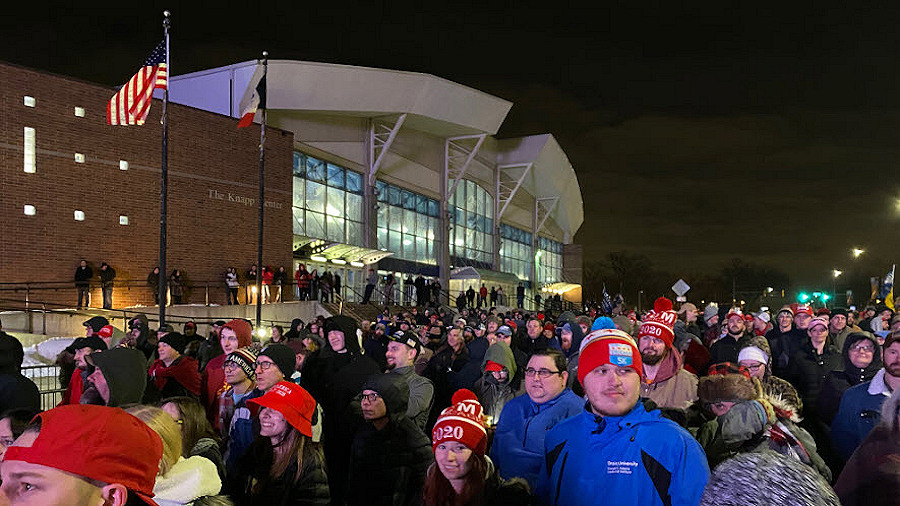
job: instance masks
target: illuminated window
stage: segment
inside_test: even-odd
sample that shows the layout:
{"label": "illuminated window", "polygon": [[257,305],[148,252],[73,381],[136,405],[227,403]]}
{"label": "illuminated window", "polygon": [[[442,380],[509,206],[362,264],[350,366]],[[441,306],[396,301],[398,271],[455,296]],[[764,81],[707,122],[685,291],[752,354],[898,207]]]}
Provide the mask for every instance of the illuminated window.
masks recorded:
{"label": "illuminated window", "polygon": [[36,103],[36,101],[34,97],[28,96],[24,96],[24,105],[27,107],[35,107]]}
{"label": "illuminated window", "polygon": [[125,226],[127,226],[129,224],[129,220],[128,216],[124,215],[120,215],[119,218],[119,224]]}
{"label": "illuminated window", "polygon": [[479,262],[473,265],[490,266],[493,262],[494,238],[493,213],[494,201],[489,192],[473,181],[464,180],[459,183],[450,199],[449,204],[451,226],[450,233],[450,255],[464,265],[469,265],[475,262]]}
{"label": "illuminated window", "polygon": [[35,129],[30,127],[24,127],[24,172],[29,173],[36,173],[35,154]]}
{"label": "illuminated window", "polygon": [[85,217],[84,212],[79,210],[75,210],[74,213],[74,217],[75,221],[84,221]]}
{"label": "illuminated window", "polygon": [[377,248],[394,252],[394,258],[430,264],[438,263],[434,244],[435,234],[439,234],[439,203],[433,199],[381,181],[376,181],[376,190],[378,202],[377,221]]}
{"label": "illuminated window", "polygon": [[77,107],[77,105],[74,109],[74,115],[77,117],[84,117],[85,115],[85,109],[82,107]]}
{"label": "illuminated window", "polygon": [[296,151],[293,162],[294,181],[292,205],[294,234],[319,239],[327,239],[334,242],[356,245],[360,245],[364,242],[362,209],[363,175],[345,168]]}
{"label": "illuminated window", "polygon": [[80,153],[75,153],[74,157],[76,163],[84,163],[85,159],[84,154]]}
{"label": "illuminated window", "polygon": [[31,205],[25,205],[24,208],[24,214],[29,216],[33,216],[36,214],[36,210],[35,206]]}
{"label": "illuminated window", "polygon": [[124,160],[120,160],[119,165],[120,170],[125,171],[127,171],[129,167],[129,162],[128,162]]}

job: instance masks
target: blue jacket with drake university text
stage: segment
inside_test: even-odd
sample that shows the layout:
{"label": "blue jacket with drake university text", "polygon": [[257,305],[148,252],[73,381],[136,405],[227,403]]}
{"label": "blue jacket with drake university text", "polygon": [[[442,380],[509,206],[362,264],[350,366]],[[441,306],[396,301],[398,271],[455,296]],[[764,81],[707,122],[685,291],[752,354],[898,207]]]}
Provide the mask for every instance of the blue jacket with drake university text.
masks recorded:
{"label": "blue jacket with drake university text", "polygon": [[545,461],[541,469],[536,494],[540,504],[559,506],[593,505],[599,502],[648,506],[697,506],[709,477],[707,460],[702,448],[690,434],[675,423],[662,417],[657,409],[648,413],[640,402],[630,412],[620,417],[604,417],[595,415],[586,408],[579,415],[559,423],[547,436],[545,442]]}
{"label": "blue jacket with drake university text", "polygon": [[570,390],[566,389],[556,397],[541,404],[535,403],[527,394],[523,394],[509,401],[502,410],[492,444],[490,457],[498,468],[501,478],[508,480],[517,477],[526,479],[533,490],[536,485],[541,465],[544,460],[544,440],[549,431],[561,421],[576,415],[582,411],[584,401]]}

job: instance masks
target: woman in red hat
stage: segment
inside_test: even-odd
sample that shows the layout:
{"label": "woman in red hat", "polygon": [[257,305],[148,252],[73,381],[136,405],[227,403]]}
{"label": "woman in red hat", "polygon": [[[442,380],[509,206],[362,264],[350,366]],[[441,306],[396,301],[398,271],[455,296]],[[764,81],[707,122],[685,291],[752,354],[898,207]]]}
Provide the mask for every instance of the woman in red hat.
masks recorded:
{"label": "woman in red hat", "polygon": [[298,385],[285,381],[278,383],[261,397],[249,400],[247,404],[259,409],[260,433],[238,465],[236,475],[230,484],[235,488],[229,492],[237,505],[263,504],[267,506],[284,505],[329,505],[330,498],[324,458],[320,444],[313,437],[313,419],[316,415],[316,402],[308,392]]}
{"label": "woman in red hat", "polygon": [[516,479],[506,482],[500,478],[492,462],[485,454],[487,447],[487,432],[484,425],[482,407],[474,393],[466,389],[461,389],[454,394],[451,406],[442,411],[432,431],[432,437],[435,462],[428,470],[423,491],[423,506],[481,505],[526,505],[532,503],[528,485],[524,480]]}

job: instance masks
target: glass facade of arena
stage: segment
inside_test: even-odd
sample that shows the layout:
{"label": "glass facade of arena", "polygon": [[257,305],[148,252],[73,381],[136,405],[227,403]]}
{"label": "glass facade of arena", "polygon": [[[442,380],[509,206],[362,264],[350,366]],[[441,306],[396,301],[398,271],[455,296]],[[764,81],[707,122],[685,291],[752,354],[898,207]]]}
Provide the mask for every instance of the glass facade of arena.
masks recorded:
{"label": "glass facade of arena", "polygon": [[293,169],[294,177],[292,206],[293,218],[293,233],[297,235],[358,246],[362,246],[364,242],[363,227],[363,175],[335,164],[295,151],[293,159]]}
{"label": "glass facade of arena", "polygon": [[436,249],[436,242],[439,238],[440,216],[440,205],[438,201],[382,181],[376,181],[376,190],[378,203],[377,220],[377,249],[394,252],[393,258],[434,265],[438,264],[438,255]]}
{"label": "glass facade of arena", "polygon": [[562,281],[562,273],[563,263],[562,258],[563,244],[554,240],[539,236],[537,245],[538,247],[536,255],[538,284],[542,285]]}
{"label": "glass facade of arena", "polygon": [[491,266],[493,262],[493,226],[494,200],[489,192],[474,182],[462,179],[459,183],[449,201],[449,207],[451,216],[450,241],[450,255],[457,258],[473,260]]}
{"label": "glass facade of arena", "polygon": [[502,272],[514,274],[521,280],[530,280],[532,275],[532,263],[533,259],[532,250],[532,234],[524,230],[508,225],[502,223],[498,226],[501,237],[500,258],[501,262],[500,269]]}

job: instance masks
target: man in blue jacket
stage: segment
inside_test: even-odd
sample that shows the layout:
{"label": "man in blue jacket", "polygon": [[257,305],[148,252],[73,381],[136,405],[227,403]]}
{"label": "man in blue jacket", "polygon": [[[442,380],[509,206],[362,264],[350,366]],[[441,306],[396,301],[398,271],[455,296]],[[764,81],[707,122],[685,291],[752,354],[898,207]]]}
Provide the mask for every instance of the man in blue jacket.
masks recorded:
{"label": "man in blue jacket", "polygon": [[859,384],[847,390],[842,396],[838,412],[831,425],[831,436],[835,449],[845,462],[879,421],[882,403],[900,386],[900,334],[895,333],[888,336],[882,346],[883,368],[877,372],[871,381]]}
{"label": "man in blue jacket", "polygon": [[566,360],[562,352],[554,349],[545,349],[536,352],[528,362],[524,375],[525,379],[526,394],[518,396],[507,403],[502,410],[492,443],[491,458],[498,468],[501,477],[508,480],[517,477],[525,479],[534,490],[544,456],[544,440],[548,431],[561,421],[578,414],[582,410],[583,400],[566,387],[568,376]]}
{"label": "man in blue jacket", "polygon": [[579,414],[558,424],[548,434],[545,441],[545,460],[540,472],[536,494],[540,504],[573,506],[597,504],[599,500],[611,504],[632,504],[646,506],[698,506],[709,475],[706,457],[701,447],[691,435],[675,423],[662,417],[658,411],[647,412],[639,401],[642,366],[640,351],[629,335],[617,329],[600,329],[589,334],[582,343],[578,378],[584,387],[588,402]]}

